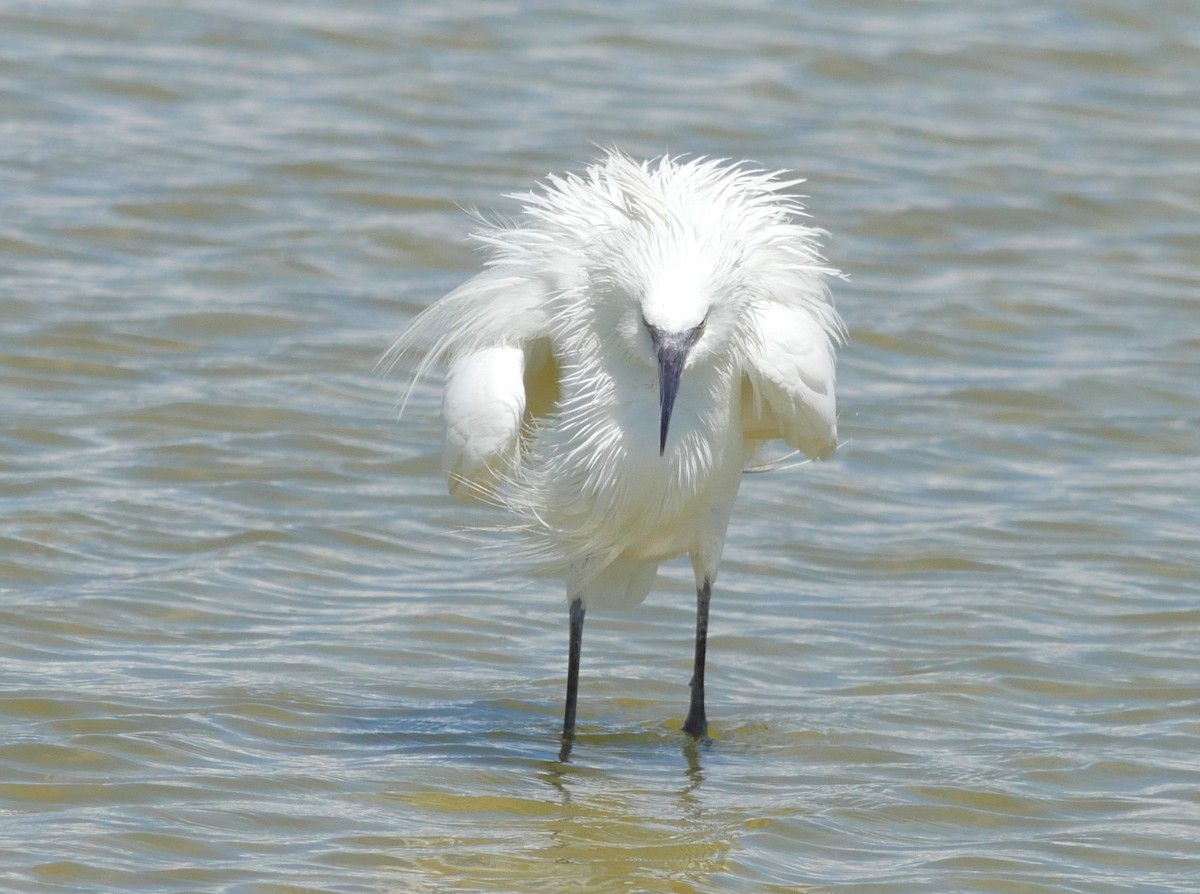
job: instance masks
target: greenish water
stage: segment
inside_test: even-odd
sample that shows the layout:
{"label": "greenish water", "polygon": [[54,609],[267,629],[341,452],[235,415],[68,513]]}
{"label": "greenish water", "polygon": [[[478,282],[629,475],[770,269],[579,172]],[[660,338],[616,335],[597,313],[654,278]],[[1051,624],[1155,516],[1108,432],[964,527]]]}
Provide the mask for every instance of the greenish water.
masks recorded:
{"label": "greenish water", "polygon": [[[1200,889],[1200,19],[1191,3],[745,4],[51,3],[0,5],[0,887],[7,891],[297,892],[468,891],[1193,892]],[[852,334],[839,366],[842,448],[831,462],[746,478],[713,605],[708,692],[713,745],[689,748],[680,732],[691,668],[691,572],[674,564],[642,609],[588,619],[577,746],[568,765],[556,760],[567,626],[558,582],[499,576],[472,528],[496,521],[487,508],[452,504],[439,477],[436,382],[422,388],[396,423],[397,381],[380,380],[373,364],[411,315],[476,269],[461,205],[513,210],[503,197],[612,143],[640,156],[671,150],[750,159],[801,173],[833,263],[852,274],[835,292]]]}

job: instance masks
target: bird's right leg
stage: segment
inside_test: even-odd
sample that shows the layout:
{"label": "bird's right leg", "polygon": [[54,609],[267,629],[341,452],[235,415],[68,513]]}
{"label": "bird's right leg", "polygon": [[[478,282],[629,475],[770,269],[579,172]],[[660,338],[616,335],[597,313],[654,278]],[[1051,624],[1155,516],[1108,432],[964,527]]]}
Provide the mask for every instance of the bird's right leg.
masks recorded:
{"label": "bird's right leg", "polygon": [[564,749],[568,749],[568,744],[574,736],[583,627],[585,614],[585,608],[581,597],[577,597],[570,603],[569,624],[569,647],[567,685],[563,729]]}

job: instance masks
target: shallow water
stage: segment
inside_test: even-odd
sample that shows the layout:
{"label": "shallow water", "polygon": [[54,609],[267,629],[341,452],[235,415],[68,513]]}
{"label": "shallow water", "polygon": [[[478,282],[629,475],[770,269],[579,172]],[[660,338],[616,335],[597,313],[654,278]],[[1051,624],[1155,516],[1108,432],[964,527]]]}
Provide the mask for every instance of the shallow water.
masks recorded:
{"label": "shallow water", "polygon": [[[1200,298],[1200,19],[1190,3],[704,4],[71,3],[57,1],[0,7],[0,888],[13,891],[986,891],[1173,892],[1200,888]],[[566,623],[558,584],[498,574],[471,528],[495,521],[489,510],[452,504],[438,475],[435,382],[422,386],[397,425],[397,381],[380,380],[373,363],[412,314],[476,269],[461,205],[512,210],[502,197],[611,143],[642,156],[668,149],[755,160],[802,173],[832,261],[852,275],[835,293],[852,335],[839,363],[842,448],[832,461],[746,478],[714,601],[708,688],[712,746],[689,747],[680,732],[690,670],[692,607],[688,568],[672,564],[643,608],[588,620],[577,746],[569,764],[556,760]]]}

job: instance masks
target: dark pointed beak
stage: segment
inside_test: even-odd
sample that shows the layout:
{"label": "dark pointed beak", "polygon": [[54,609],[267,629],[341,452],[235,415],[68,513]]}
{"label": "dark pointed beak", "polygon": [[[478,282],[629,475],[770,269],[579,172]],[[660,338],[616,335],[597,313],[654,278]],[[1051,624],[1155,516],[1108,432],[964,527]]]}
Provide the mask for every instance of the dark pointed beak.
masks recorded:
{"label": "dark pointed beak", "polygon": [[665,446],[672,412],[686,360],[690,351],[704,330],[704,323],[698,326],[681,332],[668,332],[651,326],[647,327],[656,350],[659,375],[660,397],[660,456],[665,455]]}

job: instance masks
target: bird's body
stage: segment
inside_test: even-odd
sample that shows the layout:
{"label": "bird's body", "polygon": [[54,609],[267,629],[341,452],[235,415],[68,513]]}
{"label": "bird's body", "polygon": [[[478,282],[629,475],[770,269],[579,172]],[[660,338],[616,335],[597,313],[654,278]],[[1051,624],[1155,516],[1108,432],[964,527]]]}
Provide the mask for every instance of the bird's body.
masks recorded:
{"label": "bird's body", "polygon": [[423,340],[431,343],[418,375],[438,359],[446,359],[444,460],[452,492],[494,500],[516,515],[531,557],[558,568],[566,579],[572,642],[565,737],[573,733],[579,642],[586,609],[635,605],[646,598],[661,561],[686,552],[695,571],[700,608],[692,708],[685,730],[704,735],[703,666],[708,599],[743,469],[764,443],[778,437],[811,456],[826,457],[835,447],[834,350],[842,331],[823,280],[834,272],[820,260],[813,230],[795,221],[803,209],[783,191],[794,184],[769,173],[712,161],[638,163],[613,152],[579,176],[551,177],[541,191],[523,196],[525,208],[516,220],[478,235],[492,255],[485,270],[425,311],[392,348],[399,355]]}

